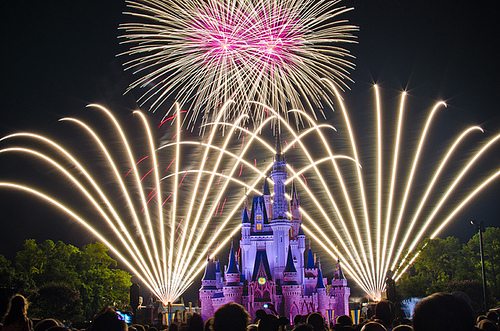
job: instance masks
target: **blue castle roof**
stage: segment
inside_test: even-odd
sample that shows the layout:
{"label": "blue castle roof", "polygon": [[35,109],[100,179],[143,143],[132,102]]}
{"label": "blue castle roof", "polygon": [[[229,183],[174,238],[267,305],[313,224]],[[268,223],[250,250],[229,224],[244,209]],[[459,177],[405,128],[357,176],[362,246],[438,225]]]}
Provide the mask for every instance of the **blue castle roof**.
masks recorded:
{"label": "blue castle roof", "polygon": [[272,280],[272,278],[268,260],[266,250],[257,250],[256,255],[253,273],[252,276],[252,281],[256,281],[258,276],[259,270],[261,266],[261,265],[265,272],[266,277],[268,280]]}
{"label": "blue castle roof", "polygon": [[252,202],[252,207],[250,219],[251,224],[255,224],[255,211],[258,205],[261,209],[263,213],[263,218],[264,224],[269,224],[268,218],[265,206],[265,204],[263,196],[254,196]]}
{"label": "blue castle roof", "polygon": [[294,264],[293,259],[293,258],[291,250],[291,246],[289,246],[287,260],[286,265],[284,271],[285,272],[294,272],[296,273],[297,271]]}
{"label": "blue castle roof", "polygon": [[306,268],[309,269],[314,269],[315,267],[315,265],[314,256],[311,248],[309,246],[307,260],[307,264]]}
{"label": "blue castle roof", "polygon": [[209,259],[207,259],[207,263],[204,275],[202,280],[216,280],[216,267],[214,262]]}
{"label": "blue castle roof", "polygon": [[263,190],[263,195],[269,195],[271,194],[270,191],[268,182],[267,177],[264,179]]}
{"label": "blue castle roof", "polygon": [[250,220],[248,216],[248,210],[246,205],[243,209],[242,214],[242,223],[250,223]]}
{"label": "blue castle roof", "polygon": [[317,280],[316,289],[323,288],[325,288],[321,267],[319,264],[318,269],[318,276]]}
{"label": "blue castle roof", "polygon": [[231,249],[229,255],[229,264],[226,273],[231,274],[237,274],[239,273],[238,266],[235,255],[234,250],[234,246],[232,242],[231,247]]}

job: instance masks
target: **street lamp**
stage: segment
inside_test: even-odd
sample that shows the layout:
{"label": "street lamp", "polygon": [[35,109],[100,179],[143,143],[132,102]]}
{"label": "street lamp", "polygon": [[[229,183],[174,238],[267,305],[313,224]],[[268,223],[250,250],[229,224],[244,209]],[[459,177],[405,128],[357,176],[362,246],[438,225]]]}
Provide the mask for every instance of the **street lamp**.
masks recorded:
{"label": "street lamp", "polygon": [[483,223],[482,221],[478,222],[473,219],[470,222],[470,224],[476,227],[478,231],[479,235],[479,246],[480,250],[481,266],[482,276],[483,298],[483,311],[486,312],[487,310],[486,281],[485,267],[484,260],[483,239],[482,233],[484,232],[484,228]]}

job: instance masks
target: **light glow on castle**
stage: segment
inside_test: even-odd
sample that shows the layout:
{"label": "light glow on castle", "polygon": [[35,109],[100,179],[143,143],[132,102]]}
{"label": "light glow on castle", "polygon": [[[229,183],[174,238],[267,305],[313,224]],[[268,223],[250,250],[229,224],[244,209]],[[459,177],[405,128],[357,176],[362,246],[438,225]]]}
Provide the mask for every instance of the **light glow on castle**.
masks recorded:
{"label": "light glow on castle", "polygon": [[301,227],[302,223],[299,194],[292,180],[289,200],[286,196],[287,166],[284,154],[281,153],[281,140],[277,133],[276,153],[270,176],[273,186],[274,195],[270,192],[268,179],[264,180],[262,195],[253,196],[250,210],[245,203],[241,217],[242,226],[238,255],[233,244],[231,247],[228,266],[222,272],[220,262],[214,259],[208,261],[199,294],[203,319],[211,317],[217,309],[225,303],[234,302],[241,304],[254,316],[257,310],[273,305],[277,313],[293,320],[296,315],[320,312],[327,320],[349,313],[349,301],[350,289],[338,261],[333,279],[330,284],[323,276],[320,260],[315,257],[310,246],[307,251],[307,259],[305,259],[306,237]]}

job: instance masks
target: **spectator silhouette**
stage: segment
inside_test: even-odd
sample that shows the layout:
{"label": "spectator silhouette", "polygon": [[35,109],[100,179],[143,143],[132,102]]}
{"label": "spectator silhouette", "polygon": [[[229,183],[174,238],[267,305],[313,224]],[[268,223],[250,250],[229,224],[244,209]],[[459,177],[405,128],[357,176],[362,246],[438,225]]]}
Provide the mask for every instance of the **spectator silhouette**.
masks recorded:
{"label": "spectator silhouette", "polygon": [[413,331],[413,330],[412,326],[406,325],[399,325],[392,329],[394,331]]}
{"label": "spectator silhouette", "polygon": [[345,315],[340,315],[342,316],[338,316],[336,320],[336,325],[345,326],[351,326],[353,325],[353,321],[352,320],[349,316]]}
{"label": "spectator silhouette", "polygon": [[311,325],[305,324],[300,324],[296,326],[293,330],[294,331],[314,331],[314,329]]}
{"label": "spectator silhouette", "polygon": [[268,314],[261,318],[258,325],[258,331],[277,331],[278,329],[278,319],[276,316]]}
{"label": "spectator silhouette", "polygon": [[229,303],[222,306],[215,312],[213,322],[213,331],[246,331],[247,325],[249,321],[250,316],[243,306],[235,303]]}
{"label": "spectator silhouette", "polygon": [[489,320],[490,320],[496,324],[498,324],[499,320],[499,318],[498,314],[494,311],[490,311],[486,314],[486,318]]}
{"label": "spectator silhouette", "polygon": [[375,307],[375,312],[374,319],[380,320],[379,323],[383,324],[385,328],[389,329],[390,328],[392,327],[393,315],[393,309],[392,304],[390,301],[386,300],[382,300],[377,303]]}
{"label": "spectator silhouette", "polygon": [[128,330],[127,324],[122,320],[120,320],[116,312],[113,308],[109,307],[101,311],[95,318],[90,328],[91,331],[124,331]]}
{"label": "spectator silhouette", "polygon": [[204,327],[204,331],[211,331],[212,329],[213,321],[213,317],[210,318],[205,321]]}
{"label": "spectator silhouette", "polygon": [[34,331],[45,331],[49,329],[50,328],[57,326],[62,326],[62,324],[58,321],[55,319],[50,318],[48,319],[44,319],[38,322],[35,326]]}
{"label": "spectator silhouette", "polygon": [[264,309],[259,309],[255,312],[255,316],[254,323],[257,324],[261,319],[266,318],[264,317],[268,315],[267,314]]}
{"label": "spectator silhouette", "polygon": [[498,329],[495,323],[492,321],[488,319],[483,319],[477,324],[477,328],[480,330],[489,331],[498,331]]}
{"label": "spectator silhouette", "polygon": [[387,331],[387,329],[380,323],[373,321],[371,321],[367,323],[361,328],[361,331]]}
{"label": "spectator silhouette", "polygon": [[200,314],[195,313],[188,318],[186,327],[182,330],[187,331],[203,331],[204,329],[204,325],[203,320]]}
{"label": "spectator silhouette", "polygon": [[302,315],[296,315],[293,320],[294,327],[295,326],[297,326],[303,324],[303,319]]}
{"label": "spectator silhouette", "polygon": [[3,319],[3,324],[2,331],[32,331],[33,329],[32,321],[27,316],[28,303],[24,296],[16,294],[11,297],[6,313]]}
{"label": "spectator silhouette", "polygon": [[324,320],[322,315],[318,313],[313,313],[309,315],[307,319],[307,324],[311,325],[313,327],[314,331],[325,331],[326,329],[325,330]]}
{"label": "spectator silhouette", "polygon": [[419,301],[415,308],[413,318],[413,327],[415,331],[440,331],[444,330],[451,331],[469,331],[474,330],[474,316],[471,307],[463,300],[448,293],[435,293]]}

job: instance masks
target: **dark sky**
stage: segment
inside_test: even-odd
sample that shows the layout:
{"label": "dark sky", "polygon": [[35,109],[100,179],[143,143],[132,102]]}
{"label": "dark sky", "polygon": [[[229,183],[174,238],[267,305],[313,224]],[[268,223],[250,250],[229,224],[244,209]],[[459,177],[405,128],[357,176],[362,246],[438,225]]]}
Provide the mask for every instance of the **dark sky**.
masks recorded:
{"label": "dark sky", "polygon": [[[411,108],[415,111],[427,111],[434,101],[444,98],[449,104],[445,117],[452,124],[443,126],[443,136],[451,137],[467,124],[481,124],[489,137],[500,130],[500,115],[498,99],[500,95],[499,27],[497,1],[485,0],[470,1],[456,0],[423,1],[407,0],[362,0],[346,2],[355,6],[355,11],[349,15],[352,22],[360,26],[359,44],[352,47],[357,67],[352,76],[356,82],[346,96],[361,121],[365,117],[363,108],[372,104],[370,85],[377,81],[384,90],[384,98],[394,101],[399,91],[406,87],[411,95]],[[92,102],[104,103],[125,118],[136,107],[134,95],[121,95],[132,78],[122,72],[121,59],[115,56],[124,49],[117,44],[118,25],[123,19],[124,3],[120,0],[17,0],[0,2],[2,52],[0,136],[18,130],[33,130],[52,133],[61,129],[57,121],[62,116],[81,114],[83,107]],[[84,231],[44,205],[22,195],[0,191],[1,224],[0,241],[0,253],[10,257],[26,238],[59,239],[79,245],[93,240]],[[499,188],[498,182],[456,219],[444,235],[458,235],[464,240],[472,235],[473,230],[466,220],[472,216],[482,220],[488,225],[500,225]],[[5,161],[5,156],[0,157],[0,178],[14,179],[19,164]],[[496,155],[490,158],[489,163],[498,166],[500,149],[496,148]]]}

